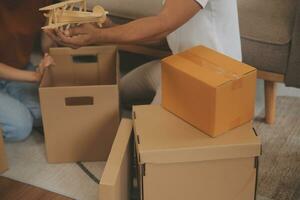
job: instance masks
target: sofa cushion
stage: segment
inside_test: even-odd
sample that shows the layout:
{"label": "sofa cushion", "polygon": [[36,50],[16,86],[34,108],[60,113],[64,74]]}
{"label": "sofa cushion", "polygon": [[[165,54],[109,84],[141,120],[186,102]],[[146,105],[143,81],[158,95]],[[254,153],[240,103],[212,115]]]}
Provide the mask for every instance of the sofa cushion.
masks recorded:
{"label": "sofa cushion", "polygon": [[91,8],[95,5],[99,5],[103,6],[106,10],[108,10],[110,14],[115,16],[127,18],[134,19],[142,17],[154,15],[158,13],[161,9],[163,4],[163,0],[88,0],[88,7]]}
{"label": "sofa cushion", "polygon": [[242,46],[243,62],[255,67],[260,70],[272,72],[277,73],[284,74],[287,68],[288,60],[289,55],[290,43],[284,44],[283,45],[271,44],[264,42],[262,42],[255,40],[244,38],[242,38],[241,41]]}
{"label": "sofa cushion", "polygon": [[241,36],[248,39],[275,44],[287,44],[291,39],[293,30],[296,8],[297,0],[238,0],[239,19],[240,21]]}

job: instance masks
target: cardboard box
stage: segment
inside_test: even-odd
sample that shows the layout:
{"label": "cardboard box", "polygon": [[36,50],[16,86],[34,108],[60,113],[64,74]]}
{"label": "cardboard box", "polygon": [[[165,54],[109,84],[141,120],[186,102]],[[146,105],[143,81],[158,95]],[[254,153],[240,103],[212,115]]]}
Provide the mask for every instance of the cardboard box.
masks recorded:
{"label": "cardboard box", "polygon": [[197,200],[201,199],[208,200],[255,200],[255,193],[258,161],[257,158],[261,153],[261,145],[260,140],[256,135],[250,123],[245,124],[217,138],[211,138],[177,117],[158,106],[138,106],[133,109],[134,115],[134,130],[137,153],[141,196],[141,200],[167,200],[165,199],[180,200],[184,199],[193,200]]}
{"label": "cardboard box", "polygon": [[132,128],[132,121],[128,119],[123,119],[120,124],[120,126],[117,134],[110,154],[103,173],[99,186],[99,200],[130,200],[131,188],[132,184],[131,167],[131,157],[132,153],[131,149],[133,144],[132,139],[133,134],[132,133],[133,129]]}
{"label": "cardboard box", "polygon": [[256,69],[217,52],[202,46],[199,46],[169,57],[162,61],[162,103],[163,107],[212,137],[218,136],[233,128],[237,127],[252,120],[254,113],[256,82]]}
{"label": "cardboard box", "polygon": [[75,50],[68,48],[55,48],[50,50],[50,54],[57,65],[48,69],[44,76],[39,89],[42,114],[45,134],[45,138],[48,162],[52,163],[67,162],[107,160],[116,133],[119,125],[119,90],[118,86],[119,80],[119,65],[117,48],[113,46],[104,46],[100,47],[86,47]]}
{"label": "cardboard box", "polygon": [[8,169],[8,165],[5,151],[4,143],[3,140],[2,131],[0,128],[0,173],[2,173]]}

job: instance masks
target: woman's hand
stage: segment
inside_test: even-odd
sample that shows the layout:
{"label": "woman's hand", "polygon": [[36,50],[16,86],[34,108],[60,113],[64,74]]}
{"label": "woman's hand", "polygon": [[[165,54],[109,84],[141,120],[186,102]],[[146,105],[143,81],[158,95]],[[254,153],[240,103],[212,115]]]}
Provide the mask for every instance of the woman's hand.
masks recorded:
{"label": "woman's hand", "polygon": [[46,52],[43,58],[36,69],[36,72],[33,72],[33,81],[36,82],[40,82],[44,74],[45,70],[46,70],[51,66],[55,65],[55,63],[52,57],[47,53]]}

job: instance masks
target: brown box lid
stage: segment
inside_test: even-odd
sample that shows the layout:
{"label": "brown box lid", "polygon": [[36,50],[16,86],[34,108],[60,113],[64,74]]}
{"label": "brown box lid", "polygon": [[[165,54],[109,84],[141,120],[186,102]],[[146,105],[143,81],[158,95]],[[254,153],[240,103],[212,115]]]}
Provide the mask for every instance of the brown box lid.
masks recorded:
{"label": "brown box lid", "polygon": [[140,156],[139,161],[141,163],[171,163],[201,161],[224,159],[228,159],[259,156],[261,153],[261,144],[260,140],[256,135],[250,122],[242,126],[232,130],[225,134],[217,138],[212,138],[165,110],[161,106],[155,105],[150,105],[148,106],[135,106],[133,109],[135,138],[137,145],[137,150]]}

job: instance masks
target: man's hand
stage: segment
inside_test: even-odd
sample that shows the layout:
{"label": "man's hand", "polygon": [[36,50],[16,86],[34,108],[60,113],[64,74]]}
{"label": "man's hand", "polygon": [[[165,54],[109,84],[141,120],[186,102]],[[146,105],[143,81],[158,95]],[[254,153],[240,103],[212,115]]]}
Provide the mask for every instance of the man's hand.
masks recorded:
{"label": "man's hand", "polygon": [[101,29],[96,26],[98,25],[90,24],[82,24],[80,26],[68,29],[69,30],[62,31],[58,29],[54,30],[45,30],[45,33],[53,40],[58,44],[62,46],[65,46],[73,48],[78,48],[82,46],[86,46],[94,44],[97,44],[100,39],[98,32],[100,32]]}
{"label": "man's hand", "polygon": [[72,28],[67,32],[55,31],[57,32],[49,32],[50,36],[56,40],[60,44],[75,48],[82,46],[94,44],[112,43],[116,44],[141,43],[155,41],[165,38],[168,35],[184,24],[202,9],[201,5],[194,0],[166,0],[164,7],[158,15],[138,19],[122,25],[119,25],[101,29],[96,27],[91,24],[85,24],[79,27]]}
{"label": "man's hand", "polygon": [[68,46],[86,46],[99,43],[101,39],[101,37],[99,37],[99,32],[102,30],[93,24],[81,24],[83,25],[77,27],[71,28],[63,32],[62,32],[58,30],[57,33],[62,42]]}
{"label": "man's hand", "polygon": [[76,48],[74,49],[81,47],[77,45],[73,45],[69,44],[63,42],[62,40],[57,34],[58,31],[50,29],[47,29],[43,31],[52,39],[52,40],[56,42],[56,44],[63,46],[71,47],[72,48]]}

